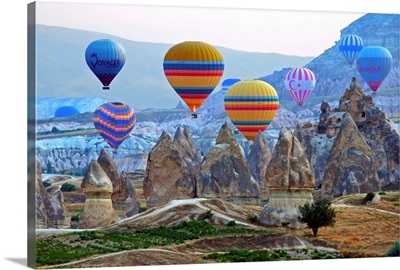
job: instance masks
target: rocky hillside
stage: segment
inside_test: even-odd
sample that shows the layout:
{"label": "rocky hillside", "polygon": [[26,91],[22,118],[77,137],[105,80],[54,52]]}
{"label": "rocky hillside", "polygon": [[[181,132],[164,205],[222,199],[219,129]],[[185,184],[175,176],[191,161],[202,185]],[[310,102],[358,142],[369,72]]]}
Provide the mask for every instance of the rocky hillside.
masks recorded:
{"label": "rocky hillside", "polygon": [[[130,40],[107,34],[68,28],[44,25],[36,25],[37,77],[37,95],[47,97],[94,97],[103,98],[111,102],[120,101],[128,104],[135,109],[157,108],[161,109],[174,108],[180,99],[168,82],[163,72],[162,61],[166,53],[174,44],[155,43]],[[223,47],[218,47],[224,57],[225,66],[223,79],[235,77],[244,78],[255,78],[292,65],[305,65],[311,61],[312,57],[291,56],[274,53],[255,53],[239,51]],[[84,57],[86,48],[93,40],[109,38],[119,43],[125,48],[126,56],[126,61],[124,66],[110,86],[110,91],[103,91],[101,84],[88,67]]]}
{"label": "rocky hillside", "polygon": [[383,190],[397,190],[400,183],[400,131],[388,117],[375,105],[371,96],[365,94],[357,80],[354,78],[341,96],[338,108],[331,108],[327,102],[322,102],[320,108],[321,112],[318,122],[309,122],[297,126],[295,132],[305,149],[318,185],[322,184],[322,191],[328,195],[339,196],[351,193],[360,193]]}
{"label": "rocky hillside", "polygon": [[[400,36],[399,29],[399,16],[396,14],[366,14],[343,29],[341,31],[341,36],[348,34],[356,34],[362,38],[364,46],[383,46],[391,52],[393,59],[393,67],[386,79],[382,83],[374,100],[386,108],[380,108],[388,113],[394,111],[399,112],[399,88],[400,84],[399,79],[400,68],[399,63],[399,40]],[[359,74],[355,65],[349,66],[346,60],[338,49],[338,40],[335,45],[328,49],[322,54],[303,67],[308,68],[314,72],[317,82],[315,88],[303,107],[310,108],[320,103],[322,96],[325,100],[330,101],[328,97],[334,97],[341,93],[341,89],[347,87],[349,78],[356,77],[362,87],[367,93],[372,92]],[[290,100],[292,99],[288,92],[285,88],[283,79],[291,67],[289,67],[260,78],[273,85],[277,90],[281,100]],[[380,92],[382,89],[398,88],[397,90],[389,93]],[[336,106],[338,104],[330,104]]]}

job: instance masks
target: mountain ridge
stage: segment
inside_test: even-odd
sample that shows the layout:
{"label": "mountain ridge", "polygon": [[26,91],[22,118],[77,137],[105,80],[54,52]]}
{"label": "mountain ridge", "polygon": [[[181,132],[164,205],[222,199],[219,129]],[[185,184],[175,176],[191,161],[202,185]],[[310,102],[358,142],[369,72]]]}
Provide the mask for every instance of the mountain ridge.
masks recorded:
{"label": "mountain ridge", "polygon": [[[115,101],[124,102],[135,108],[173,108],[179,103],[180,99],[169,84],[163,72],[162,62],[166,52],[173,44],[143,42],[129,40],[108,34],[55,26],[37,25],[36,35],[37,45],[37,95],[55,97],[94,97],[103,98],[110,102]],[[223,80],[230,77],[239,77],[245,79],[253,79],[290,65],[303,65],[311,61],[313,57],[291,56],[275,53],[244,52],[223,47],[216,46],[224,56],[225,67],[224,74],[219,84],[214,91],[218,90]],[[93,41],[102,38],[110,38],[122,44],[126,51],[126,60],[125,65],[111,84],[109,91],[103,91],[100,83],[88,67],[84,58],[84,53],[88,44]]]}

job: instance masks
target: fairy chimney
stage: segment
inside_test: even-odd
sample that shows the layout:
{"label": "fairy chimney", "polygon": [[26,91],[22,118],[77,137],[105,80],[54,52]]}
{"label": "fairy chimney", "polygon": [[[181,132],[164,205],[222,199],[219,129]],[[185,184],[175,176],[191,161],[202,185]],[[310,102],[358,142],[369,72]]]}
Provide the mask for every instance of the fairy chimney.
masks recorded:
{"label": "fairy chimney", "polygon": [[260,217],[261,222],[268,225],[281,226],[281,222],[290,222],[289,228],[303,228],[304,224],[299,223],[297,219],[300,213],[298,208],[306,203],[313,203],[313,196],[312,194],[315,183],[314,177],[304,149],[291,130],[287,128],[282,128],[279,135],[279,138],[267,168],[265,176],[267,180],[270,197],[268,202],[265,206]]}
{"label": "fairy chimney", "polygon": [[113,207],[111,196],[113,192],[113,186],[110,179],[96,160],[92,160],[81,183],[81,187],[86,196],[84,211],[80,217],[78,228],[83,229],[102,227],[109,225],[115,222],[119,219]]}

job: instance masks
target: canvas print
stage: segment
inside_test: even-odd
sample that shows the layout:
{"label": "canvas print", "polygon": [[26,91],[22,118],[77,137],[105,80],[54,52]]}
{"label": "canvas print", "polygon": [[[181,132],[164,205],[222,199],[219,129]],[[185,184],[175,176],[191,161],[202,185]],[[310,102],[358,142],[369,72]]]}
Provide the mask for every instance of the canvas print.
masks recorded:
{"label": "canvas print", "polygon": [[29,168],[28,221],[29,267],[40,269],[142,266],[232,264],[242,262],[264,262],[267,268],[270,261],[336,260],[398,257],[400,250],[400,147],[399,14],[253,9],[181,7],[94,3],[34,2],[28,5],[28,164]]}

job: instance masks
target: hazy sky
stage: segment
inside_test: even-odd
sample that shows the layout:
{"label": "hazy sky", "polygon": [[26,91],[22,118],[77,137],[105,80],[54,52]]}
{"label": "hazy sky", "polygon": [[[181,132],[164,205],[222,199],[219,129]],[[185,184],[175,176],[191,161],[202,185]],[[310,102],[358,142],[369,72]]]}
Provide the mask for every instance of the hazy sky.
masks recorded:
{"label": "hazy sky", "polygon": [[239,50],[255,52],[273,52],[290,55],[309,56],[318,56],[340,39],[340,30],[346,27],[352,22],[362,16],[366,12],[307,11],[270,9],[264,8],[243,8],[195,7],[142,5],[117,2],[120,4],[103,3],[45,2],[38,1],[36,23],[102,32],[132,40],[175,44],[186,40],[197,40],[206,42],[216,46],[221,46]]}

